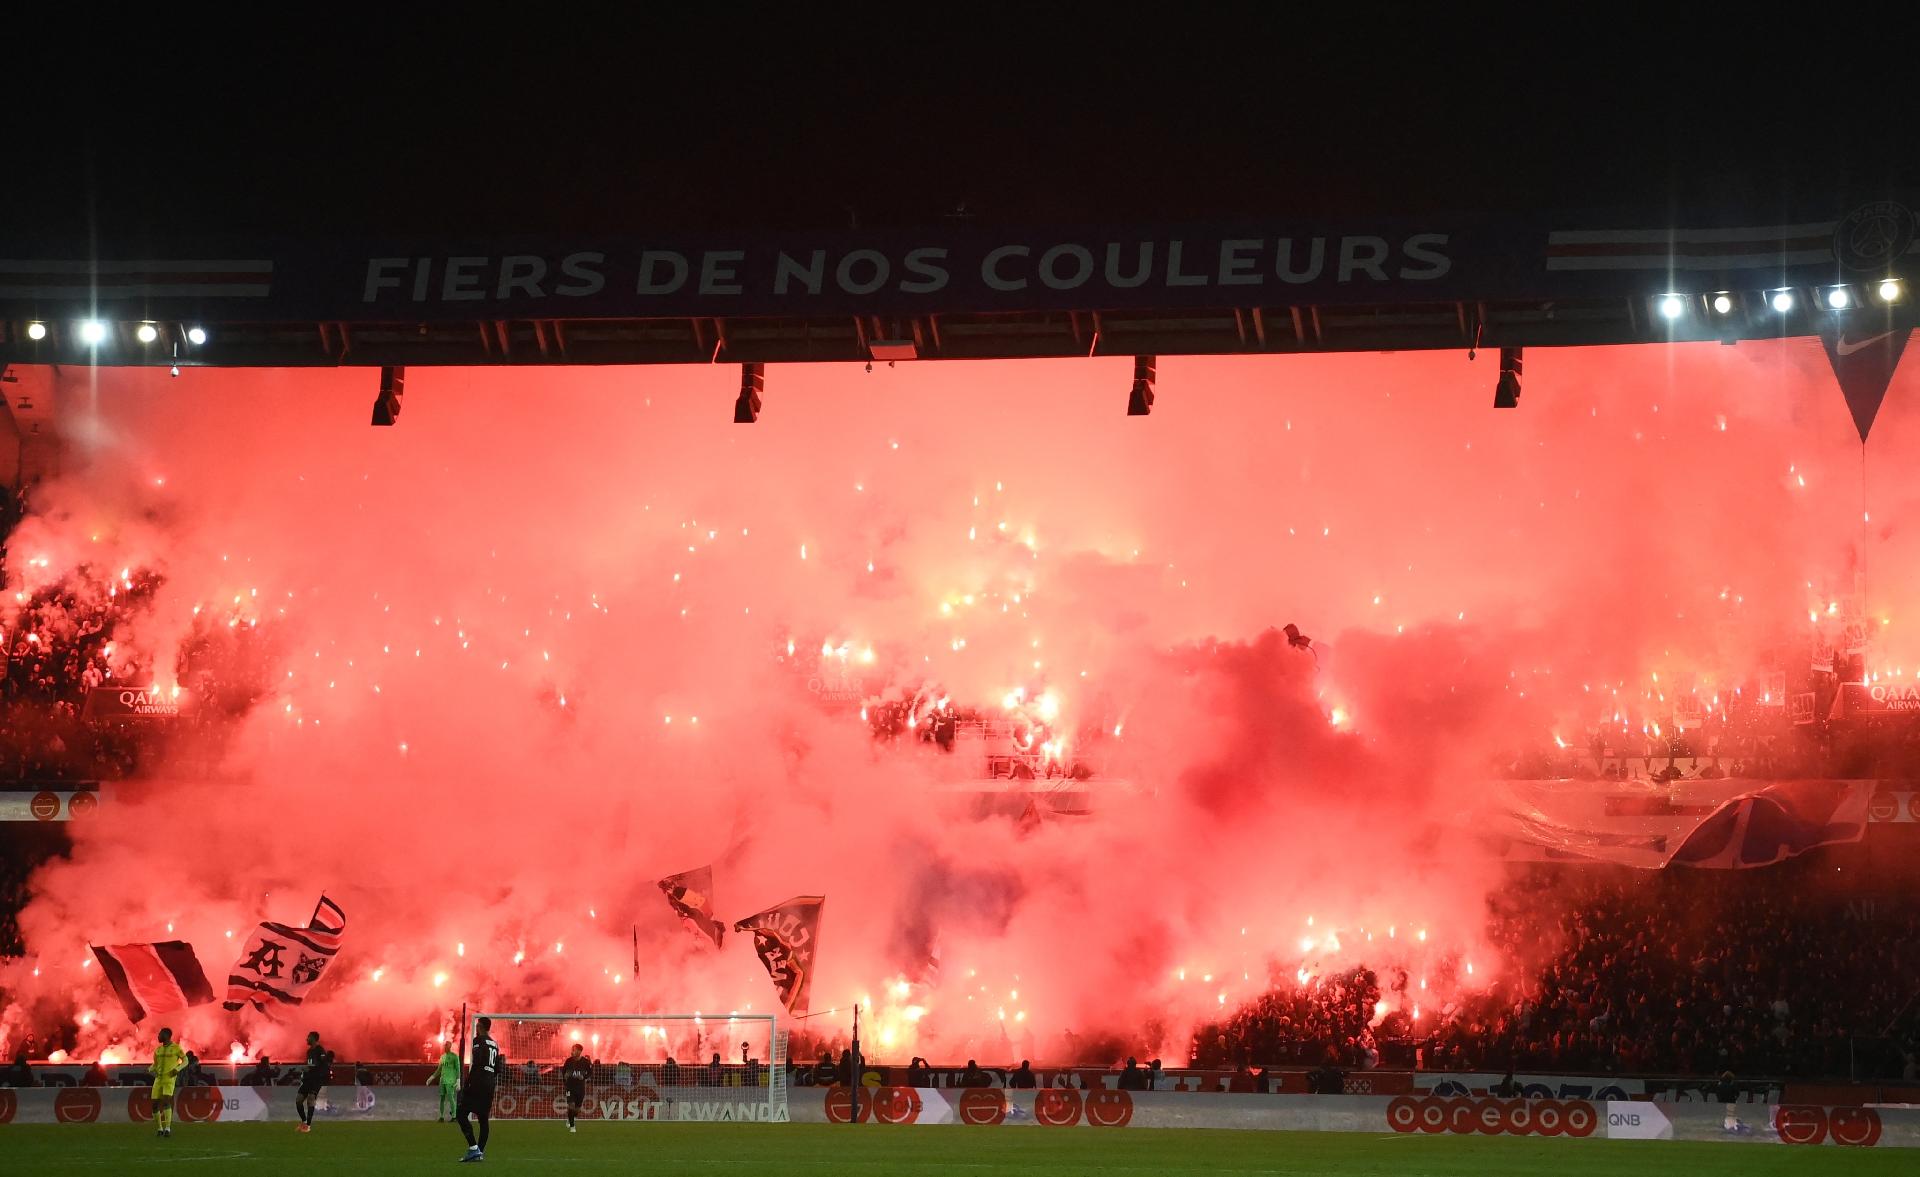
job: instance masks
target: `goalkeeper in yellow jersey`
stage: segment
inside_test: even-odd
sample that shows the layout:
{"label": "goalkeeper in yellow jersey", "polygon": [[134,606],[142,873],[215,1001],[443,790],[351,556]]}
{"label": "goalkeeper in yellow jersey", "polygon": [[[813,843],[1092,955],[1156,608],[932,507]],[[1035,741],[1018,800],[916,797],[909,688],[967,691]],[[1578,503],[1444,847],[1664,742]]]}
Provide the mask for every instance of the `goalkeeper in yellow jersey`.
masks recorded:
{"label": "goalkeeper in yellow jersey", "polygon": [[173,1123],[173,1107],[177,1077],[187,1066],[185,1049],[173,1040],[173,1031],[169,1028],[163,1028],[159,1031],[152,1069],[151,1106],[157,1129],[156,1134],[161,1137],[170,1137]]}

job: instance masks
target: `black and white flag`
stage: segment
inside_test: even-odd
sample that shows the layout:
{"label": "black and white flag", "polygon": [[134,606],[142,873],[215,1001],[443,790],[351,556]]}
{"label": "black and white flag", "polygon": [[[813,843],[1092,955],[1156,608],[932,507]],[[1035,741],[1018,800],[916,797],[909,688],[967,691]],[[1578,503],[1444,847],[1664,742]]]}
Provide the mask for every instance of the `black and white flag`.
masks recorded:
{"label": "black and white flag", "polygon": [[236,1011],[249,1002],[263,1009],[269,999],[284,1004],[299,1005],[318,981],[339,950],[346,924],[343,910],[323,894],[307,927],[299,929],[273,922],[262,922],[254,931],[230,971],[224,1008]]}

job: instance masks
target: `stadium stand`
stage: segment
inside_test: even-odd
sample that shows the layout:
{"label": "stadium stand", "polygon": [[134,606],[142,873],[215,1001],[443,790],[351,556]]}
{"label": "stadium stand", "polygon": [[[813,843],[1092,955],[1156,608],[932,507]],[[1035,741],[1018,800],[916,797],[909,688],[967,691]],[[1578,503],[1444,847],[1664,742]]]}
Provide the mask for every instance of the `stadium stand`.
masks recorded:
{"label": "stadium stand", "polygon": [[[1837,847],[1759,871],[1635,870],[1586,864],[1514,866],[1488,910],[1488,937],[1503,953],[1491,984],[1413,1015],[1412,978],[1358,966],[1304,980],[1288,979],[1195,1036],[1189,1066],[1228,1072],[1233,1089],[1258,1090],[1272,1068],[1483,1070],[1686,1076],[1743,1075],[1891,1080],[1920,1078],[1920,910],[1867,883],[1835,887],[1829,877],[1865,860],[1859,847]],[[150,571],[89,568],[15,598],[0,634],[0,787],[16,788],[129,777],[165,755],[170,727],[87,720],[86,691],[107,682],[146,682],[157,669],[132,663],[113,639],[161,583]],[[1920,776],[1920,730],[1910,724],[1806,722],[1755,686],[1690,731],[1594,727],[1575,742],[1504,755],[1493,774],[1524,780],[1816,775]],[[852,699],[878,742],[984,749],[985,777],[1079,778],[1097,774],[1096,763],[1051,755],[1053,735],[1038,707],[966,709],[929,690],[906,700]],[[247,710],[263,689],[254,653],[267,638],[239,615],[208,609],[172,670],[196,705],[182,715],[204,736]],[[16,923],[32,868],[58,847],[0,855],[0,955],[22,951]],[[1069,1064],[1112,1067],[1145,1048],[1117,1037],[1090,1044]],[[26,509],[25,495],[0,495],[0,574],[24,557],[5,542]],[[1839,689],[1832,672],[1800,680],[1826,718]],[[0,1082],[24,1083],[26,1064],[62,1047],[42,1040],[3,1073]],[[816,1083],[816,1072],[843,1082],[850,1062],[795,1066],[796,1083]],[[843,1043],[801,1035],[789,1057],[810,1058]]]}
{"label": "stadium stand", "polygon": [[1744,1075],[1910,1079],[1919,1075],[1920,909],[1859,888],[1835,889],[1827,880],[1859,852],[1840,850],[1757,871],[1644,871],[1588,865],[1536,866],[1516,871],[1490,904],[1488,930],[1506,965],[1492,986],[1422,1012],[1421,1023],[1399,1010],[1374,1022],[1373,1004],[1384,996],[1406,995],[1410,977],[1377,975],[1364,968],[1276,988],[1198,1035],[1194,1061],[1200,1065],[1332,1063],[1359,1071],[1391,1062],[1434,1070],[1709,1076],[1729,1071]]}

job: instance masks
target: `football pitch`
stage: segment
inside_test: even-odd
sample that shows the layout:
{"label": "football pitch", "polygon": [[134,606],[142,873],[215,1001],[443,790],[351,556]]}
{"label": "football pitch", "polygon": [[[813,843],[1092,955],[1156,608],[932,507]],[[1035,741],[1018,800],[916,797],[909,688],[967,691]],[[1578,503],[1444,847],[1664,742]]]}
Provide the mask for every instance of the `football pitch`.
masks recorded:
{"label": "football pitch", "polygon": [[[1743,1177],[1911,1173],[1916,1154],[1907,1150],[1694,1143],[1172,1129],[1070,1130],[1007,1128],[688,1124],[584,1124],[576,1136],[551,1121],[498,1124],[482,1171],[591,1177],[601,1174],[719,1177],[754,1173],[847,1174],[870,1177],[1116,1174],[1321,1174],[1360,1177],[1538,1177],[1607,1177],[1627,1171],[1641,1177]],[[451,1124],[383,1123],[319,1124],[311,1135],[298,1134],[290,1123],[181,1126],[170,1139],[156,1139],[150,1126],[11,1125],[0,1129],[0,1173],[28,1175],[138,1172],[212,1174],[342,1173],[358,1177],[410,1174],[456,1166],[465,1145]]]}

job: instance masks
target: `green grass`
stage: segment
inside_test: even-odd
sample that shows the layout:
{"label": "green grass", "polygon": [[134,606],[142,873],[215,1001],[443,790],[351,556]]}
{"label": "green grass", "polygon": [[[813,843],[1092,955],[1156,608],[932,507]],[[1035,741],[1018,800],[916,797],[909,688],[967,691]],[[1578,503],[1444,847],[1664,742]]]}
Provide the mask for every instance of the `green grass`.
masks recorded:
{"label": "green grass", "polygon": [[[1628,1171],[1639,1177],[1767,1177],[1911,1173],[1916,1154],[1906,1150],[1723,1144],[1206,1130],[1049,1128],[590,1123],[574,1136],[552,1121],[497,1123],[483,1171],[589,1177],[599,1174],[723,1177],[736,1173],[978,1177],[1025,1174],[1041,1177],[1112,1174],[1324,1174],[1357,1177],[1537,1177],[1610,1177]],[[170,1140],[155,1139],[149,1126],[10,1125],[0,1129],[0,1172],[23,1175],[146,1172],[203,1175],[345,1174],[369,1177],[453,1168],[465,1145],[451,1124],[387,1123],[319,1124],[311,1135],[299,1135],[289,1123],[180,1126]]]}

